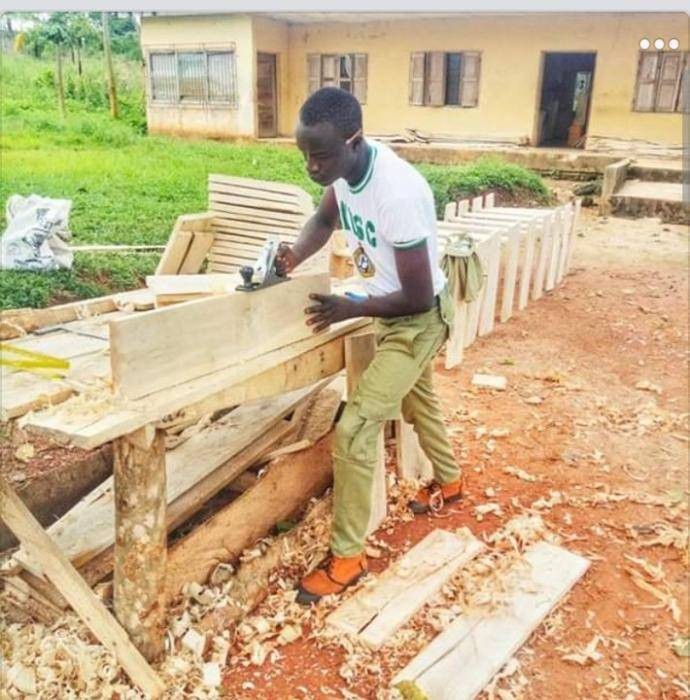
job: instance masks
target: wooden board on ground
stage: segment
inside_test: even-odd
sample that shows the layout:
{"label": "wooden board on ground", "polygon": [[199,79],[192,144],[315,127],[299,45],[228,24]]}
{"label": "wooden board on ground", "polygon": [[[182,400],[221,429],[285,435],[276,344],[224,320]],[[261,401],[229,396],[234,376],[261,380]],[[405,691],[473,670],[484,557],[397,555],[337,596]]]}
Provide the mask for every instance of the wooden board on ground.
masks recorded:
{"label": "wooden board on ground", "polygon": [[[431,700],[469,700],[475,698],[528,638],[537,626],[584,574],[590,564],[587,560],[562,548],[543,541],[529,547],[517,565],[524,571],[514,580],[507,579],[503,584],[512,590],[505,607],[493,613],[477,612],[459,617],[412,660],[393,680],[394,685],[402,681],[411,681]],[[489,581],[489,586],[497,586],[496,581]]]}
{"label": "wooden board on ground", "polygon": [[4,480],[0,478],[0,490],[2,518],[22,544],[40,563],[49,579],[65,597],[84,623],[104,646],[113,653],[131,679],[151,698],[160,697],[164,690],[164,685],[104,605],[96,596],[54,542],[46,533],[30,512]]}
{"label": "wooden board on ground", "polygon": [[326,436],[312,448],[282,457],[272,463],[266,473],[254,486],[169,549],[166,585],[168,596],[178,595],[185,583],[193,581],[203,584],[218,564],[224,562],[235,562],[243,550],[267,534],[278,521],[288,518],[306,506],[309,499],[322,493],[332,480],[332,463],[331,458],[332,436]]}
{"label": "wooden board on ground", "polygon": [[[309,388],[254,405],[250,404],[240,407],[166,454],[167,502],[172,503],[192,488],[235,454],[249,445],[279,421],[300,401],[310,392]],[[81,566],[112,545],[114,541],[114,505],[112,477],[100,485],[47,530],[65,554],[75,565]],[[42,575],[40,565],[21,549],[13,556],[25,568],[36,575]]]}
{"label": "wooden board on ground", "polygon": [[373,649],[377,649],[390,640],[394,633],[412,617],[419,608],[431,599],[454,573],[482,551],[485,547],[466,527],[454,533],[440,529],[432,531],[382,574],[358,591],[326,619],[328,624],[342,631],[356,636]]}
{"label": "wooden board on ground", "polygon": [[306,324],[304,310],[309,303],[309,293],[330,294],[330,279],[327,274],[299,277],[252,293],[239,292],[134,315],[110,324],[110,348],[112,376],[115,390],[130,399],[135,399],[236,364],[305,338],[314,333]]}

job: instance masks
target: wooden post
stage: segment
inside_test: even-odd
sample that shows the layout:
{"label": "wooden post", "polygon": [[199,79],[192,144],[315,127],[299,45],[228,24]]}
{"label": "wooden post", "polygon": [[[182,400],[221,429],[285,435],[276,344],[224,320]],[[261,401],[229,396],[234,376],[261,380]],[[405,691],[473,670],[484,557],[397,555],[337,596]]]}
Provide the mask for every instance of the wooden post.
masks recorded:
{"label": "wooden post", "polygon": [[57,43],[55,47],[56,65],[56,74],[55,78],[58,101],[58,105],[60,116],[64,119],[66,115],[65,99],[62,60],[62,46]]}
{"label": "wooden post", "polygon": [[164,684],[133,645],[123,630],[66,557],[7,483],[0,476],[0,512],[5,523],[32,557],[40,563],[46,577],[60,592],[74,609],[87,627],[106,648],[113,653],[131,679],[151,698],[158,698],[164,690]]}
{"label": "wooden post", "polygon": [[[376,338],[373,332],[347,336],[345,340],[345,361],[347,376],[347,393],[348,399],[353,393],[360,378],[374,357],[376,350]],[[378,459],[374,478],[371,515],[367,535],[376,530],[386,516],[387,506],[386,486],[384,430],[382,429],[379,436],[377,455]]]}
{"label": "wooden post", "polygon": [[166,518],[166,484],[164,431],[149,425],[116,440],[114,455],[115,543],[114,560],[114,609],[117,617],[137,647],[149,661],[159,659],[164,651],[165,612]]}
{"label": "wooden post", "polygon": [[116,87],[110,42],[109,27],[109,17],[107,12],[102,12],[103,41],[104,55],[108,85],[109,100],[111,116],[117,120],[119,113],[117,99]]}
{"label": "wooden post", "polygon": [[431,479],[433,475],[433,465],[423,452],[413,426],[402,419],[397,419],[395,423],[396,453],[397,472],[400,477],[406,479]]}

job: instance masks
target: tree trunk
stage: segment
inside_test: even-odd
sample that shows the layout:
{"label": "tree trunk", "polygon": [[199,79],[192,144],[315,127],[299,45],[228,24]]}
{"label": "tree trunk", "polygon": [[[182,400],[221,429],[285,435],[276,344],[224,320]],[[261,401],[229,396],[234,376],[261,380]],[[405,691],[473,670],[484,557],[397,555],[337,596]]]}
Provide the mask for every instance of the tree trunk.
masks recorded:
{"label": "tree trunk", "polygon": [[166,606],[164,589],[167,553],[166,530],[166,481],[164,432],[149,425],[115,441],[114,462],[115,538],[113,590],[114,612],[136,646],[148,661],[159,660],[164,651],[165,616]]}
{"label": "tree trunk", "polygon": [[60,46],[56,46],[56,85],[58,100],[58,106],[61,117],[64,119],[66,115],[63,75],[62,64],[62,54]]}
{"label": "tree trunk", "polygon": [[117,99],[115,79],[112,58],[109,30],[109,17],[107,12],[102,12],[103,38],[103,42],[108,88],[109,100],[111,116],[117,120],[119,113]]}

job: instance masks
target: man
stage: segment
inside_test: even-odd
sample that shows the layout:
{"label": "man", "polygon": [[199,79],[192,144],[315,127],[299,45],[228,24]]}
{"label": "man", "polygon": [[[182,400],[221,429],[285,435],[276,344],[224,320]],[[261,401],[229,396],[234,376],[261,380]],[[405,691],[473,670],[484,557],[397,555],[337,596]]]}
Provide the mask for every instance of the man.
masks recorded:
{"label": "man", "polygon": [[363,548],[371,509],[373,479],[377,458],[377,438],[386,420],[395,418],[402,408],[403,417],[415,427],[423,450],[433,464],[435,483],[419,491],[410,505],[416,514],[435,510],[461,497],[460,473],[447,438],[438,399],[432,388],[432,361],[447,337],[450,307],[445,278],[439,266],[433,193],[421,174],[386,147],[363,139],[361,106],[351,94],[336,88],[323,88],[314,93],[301,107],[296,137],[311,179],[326,188],[319,205],[291,248],[281,243],[277,266],[286,274],[325,245],[340,221],[368,296],[361,300],[335,295],[311,295],[316,303],[305,310],[316,333],[335,322],[354,317],[376,317],[377,350],[337,424],[334,451],[334,507],[329,559],[301,581],[297,600],[307,605],[326,595],[337,594],[356,581],[368,568]]}

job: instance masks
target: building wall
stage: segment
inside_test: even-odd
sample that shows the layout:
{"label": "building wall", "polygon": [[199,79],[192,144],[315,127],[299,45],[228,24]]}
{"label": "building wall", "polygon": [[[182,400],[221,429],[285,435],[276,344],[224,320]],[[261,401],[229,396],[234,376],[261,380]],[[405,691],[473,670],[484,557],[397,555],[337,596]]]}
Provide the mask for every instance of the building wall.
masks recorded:
{"label": "building wall", "polygon": [[[288,25],[284,22],[280,22],[255,15],[253,19],[253,38],[255,61],[257,53],[262,52],[277,54],[277,89],[278,133],[283,134],[291,133],[294,125],[291,119],[289,92],[290,86],[288,70],[289,38]],[[253,90],[256,94],[256,80]]]}
{"label": "building wall", "polygon": [[[679,38],[681,49],[688,50],[688,16],[681,14],[637,14],[533,14],[494,16],[475,15],[449,19],[418,19],[347,24],[337,23],[290,25],[289,36],[290,48],[288,122],[294,121],[307,92],[307,53],[368,53],[368,99],[364,108],[365,129],[371,133],[392,133],[411,127],[430,132],[459,135],[518,139],[527,136],[533,143],[536,135],[542,51],[597,52],[588,134],[645,139],[671,144],[682,143],[682,115],[678,113],[637,113],[632,110],[640,37]],[[448,51],[477,50],[482,52],[478,107],[473,108],[414,106],[408,105],[409,59],[410,51]]]}
{"label": "building wall", "polygon": [[141,37],[142,48],[145,53],[160,48],[173,48],[191,50],[207,47],[214,48],[232,43],[235,47],[237,76],[238,102],[237,109],[218,106],[179,105],[155,105],[147,100],[147,119],[149,132],[216,137],[231,136],[253,136],[255,132],[255,54],[253,46],[252,18],[246,15],[217,15],[213,16],[164,16],[144,17],[142,22]]}

